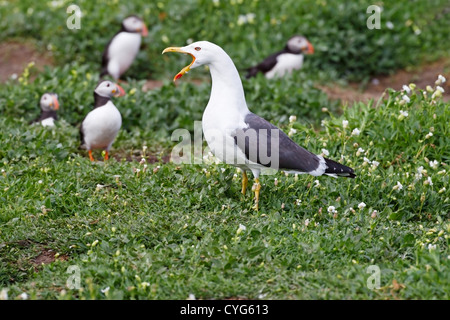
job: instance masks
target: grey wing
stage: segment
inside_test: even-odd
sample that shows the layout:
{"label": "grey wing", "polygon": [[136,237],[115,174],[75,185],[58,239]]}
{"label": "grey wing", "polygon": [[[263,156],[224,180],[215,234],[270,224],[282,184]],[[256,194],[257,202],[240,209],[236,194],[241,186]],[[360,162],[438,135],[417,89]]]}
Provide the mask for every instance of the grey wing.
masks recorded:
{"label": "grey wing", "polygon": [[244,120],[247,125],[247,128],[237,130],[234,135],[235,143],[245,154],[247,159],[267,167],[271,167],[277,169],[305,172],[310,172],[319,168],[320,160],[318,156],[299,146],[281,130],[266,120],[250,112]]}

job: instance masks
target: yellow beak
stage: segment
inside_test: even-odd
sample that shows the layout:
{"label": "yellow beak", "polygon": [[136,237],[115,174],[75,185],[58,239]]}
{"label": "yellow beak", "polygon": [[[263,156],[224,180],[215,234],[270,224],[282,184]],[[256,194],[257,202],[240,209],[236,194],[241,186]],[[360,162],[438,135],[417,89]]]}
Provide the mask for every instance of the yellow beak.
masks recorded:
{"label": "yellow beak", "polygon": [[174,78],[173,80],[174,82],[178,79],[182,77],[183,75],[189,71],[190,71],[190,67],[192,66],[195,61],[195,56],[188,52],[184,51],[183,51],[181,47],[169,47],[165,49],[164,50],[162,53],[163,54],[167,52],[176,52],[180,53],[189,54],[193,59],[191,63],[187,66],[182,69]]}

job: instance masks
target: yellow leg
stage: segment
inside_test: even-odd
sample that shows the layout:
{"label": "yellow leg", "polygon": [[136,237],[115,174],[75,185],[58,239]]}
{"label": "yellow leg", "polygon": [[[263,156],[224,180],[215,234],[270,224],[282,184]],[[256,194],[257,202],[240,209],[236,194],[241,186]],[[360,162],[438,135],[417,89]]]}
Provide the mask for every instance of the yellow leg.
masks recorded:
{"label": "yellow leg", "polygon": [[95,161],[92,155],[92,150],[89,150],[88,152],[90,160],[91,161]]}
{"label": "yellow leg", "polygon": [[246,172],[247,171],[243,171],[242,180],[242,194],[245,195],[248,184],[248,178]]}
{"label": "yellow leg", "polygon": [[253,188],[255,192],[255,204],[253,208],[257,211],[259,210],[259,198],[260,194],[261,186],[259,179],[260,178],[255,178],[255,183],[253,187]]}

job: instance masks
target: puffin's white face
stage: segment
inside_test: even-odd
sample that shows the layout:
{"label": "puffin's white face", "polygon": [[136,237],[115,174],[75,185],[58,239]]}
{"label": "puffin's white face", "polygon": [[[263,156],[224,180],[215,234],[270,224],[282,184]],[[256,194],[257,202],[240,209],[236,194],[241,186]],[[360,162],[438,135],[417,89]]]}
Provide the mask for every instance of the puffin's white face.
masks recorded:
{"label": "puffin's white face", "polygon": [[110,81],[103,81],[96,87],[95,92],[99,95],[105,97],[117,97],[125,95],[125,92],[123,88],[117,84],[114,83]]}
{"label": "puffin's white face", "polygon": [[174,81],[180,78],[191,69],[204,65],[212,64],[220,55],[224,53],[223,49],[216,45],[210,42],[206,41],[198,41],[184,47],[169,47],[164,50],[163,54],[167,52],[175,52],[189,54],[193,59],[189,65],[185,67],[175,76]]}
{"label": "puffin's white face", "polygon": [[135,16],[132,16],[125,18],[122,23],[124,29],[128,32],[137,33],[141,33],[144,37],[148,35],[148,30],[143,20]]}
{"label": "puffin's white face", "polygon": [[314,49],[313,47],[307,39],[302,36],[294,36],[288,40],[287,45],[288,48],[291,52],[296,53],[302,53],[312,54],[314,53]]}
{"label": "puffin's white face", "polygon": [[59,105],[58,98],[57,94],[53,93],[46,93],[41,97],[40,102],[40,106],[43,111],[59,110]]}

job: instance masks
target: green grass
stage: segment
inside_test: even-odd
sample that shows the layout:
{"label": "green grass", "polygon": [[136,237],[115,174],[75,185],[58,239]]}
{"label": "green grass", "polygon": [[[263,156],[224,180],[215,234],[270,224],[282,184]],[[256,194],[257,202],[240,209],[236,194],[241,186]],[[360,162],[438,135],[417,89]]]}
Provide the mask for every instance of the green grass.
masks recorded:
{"label": "green grass", "polygon": [[[0,39],[34,37],[44,49],[51,42],[58,65],[45,70],[31,83],[29,79],[36,69],[29,67],[19,79],[0,86],[0,289],[6,289],[11,300],[25,292],[33,299],[185,299],[192,293],[199,299],[218,299],[236,296],[255,299],[450,299],[449,211],[450,105],[432,93],[415,88],[406,103],[401,97],[406,93],[387,90],[383,100],[344,106],[332,101],[313,85],[319,79],[366,79],[368,75],[411,65],[425,57],[431,60],[443,55],[448,19],[430,19],[445,8],[444,1],[387,4],[381,20],[394,22],[394,30],[362,32],[367,4],[362,1],[346,4],[306,1],[269,2],[259,1],[220,1],[220,13],[211,1],[132,2],[106,2],[96,7],[88,1],[78,1],[86,14],[80,33],[65,30],[65,4],[52,8],[49,2],[33,3],[33,12],[27,15],[29,1],[0,2]],[[305,33],[315,45],[317,53],[300,72],[281,80],[267,81],[261,76],[243,83],[250,109],[292,134],[294,140],[316,154],[327,148],[330,157],[356,169],[356,179],[284,175],[262,176],[260,212],[252,210],[254,194],[240,195],[240,175],[233,167],[215,163],[209,158],[201,165],[179,165],[162,161],[175,145],[170,136],[175,129],[184,128],[193,133],[193,120],[200,120],[210,94],[207,71],[195,69],[173,86],[171,79],[186,63],[186,56],[176,60],[159,54],[166,45],[183,45],[187,38],[217,39],[232,56],[241,70],[263,57],[293,33]],[[129,78],[123,86],[128,95],[113,100],[123,115],[123,127],[110,153],[119,160],[91,163],[84,152],[79,150],[78,125],[93,105],[92,91],[98,80],[98,58],[104,44],[117,29],[111,25],[132,11],[142,12],[152,28],[133,70],[138,70],[136,79]],[[60,119],[55,129],[27,125],[39,113],[37,102],[44,91],[57,91],[61,102]],[[250,11],[256,14],[256,24],[230,27],[230,32],[223,32],[223,25]],[[367,267],[375,265],[381,269],[381,289],[369,289]],[[80,267],[81,289],[66,288],[69,266]],[[148,75],[165,81],[161,88],[142,93],[141,88]],[[56,254],[55,262],[36,266],[36,257]],[[193,76],[206,80],[200,86],[188,82]],[[346,35],[351,35],[351,45],[342,47]],[[413,25],[423,30],[419,38],[414,32]],[[139,159],[157,161],[144,166]],[[362,60],[360,52],[374,53]],[[289,116],[296,115],[299,120],[289,123]],[[274,27],[271,19],[285,21]],[[288,20],[290,14],[303,19]],[[402,118],[400,111],[407,111],[409,116]],[[337,213],[327,211],[333,205]],[[351,134],[358,127],[360,135]],[[414,24],[405,26],[408,18]]]}

